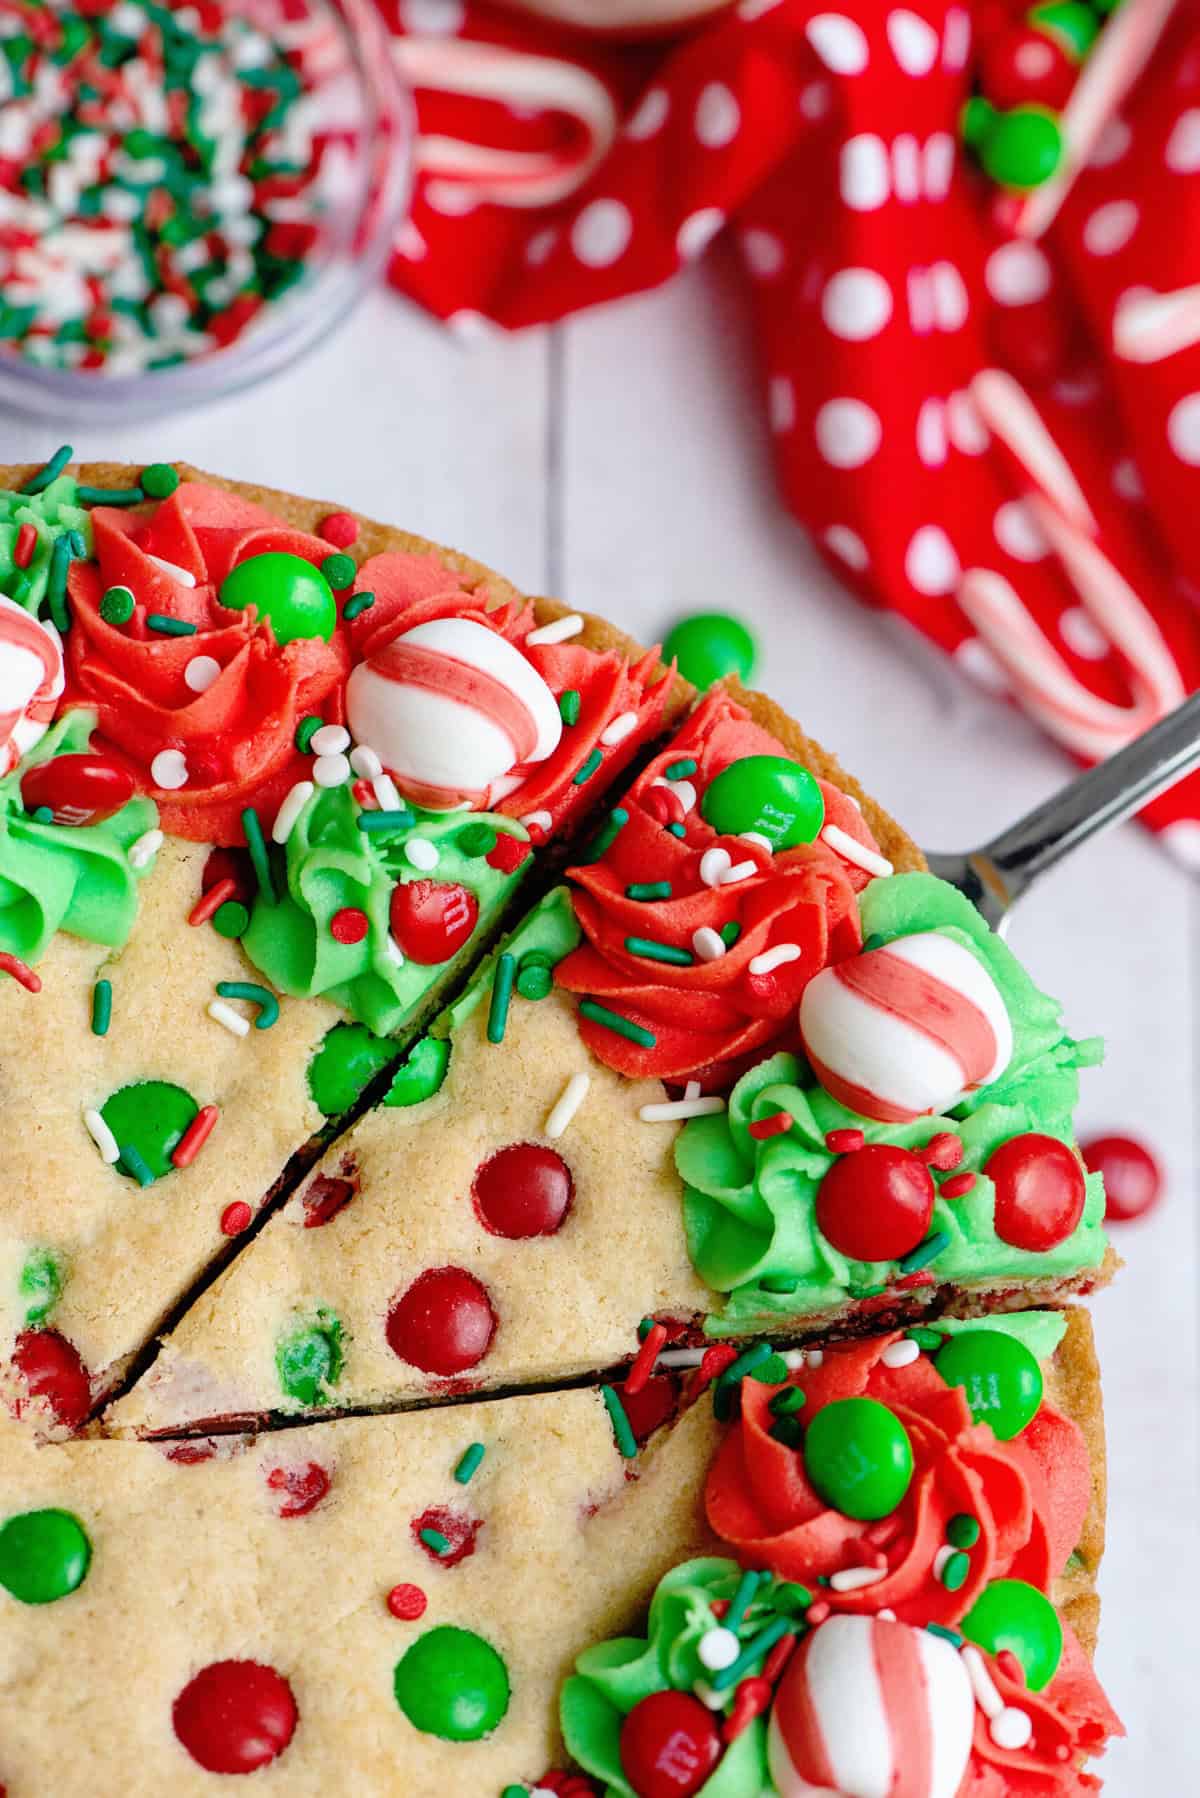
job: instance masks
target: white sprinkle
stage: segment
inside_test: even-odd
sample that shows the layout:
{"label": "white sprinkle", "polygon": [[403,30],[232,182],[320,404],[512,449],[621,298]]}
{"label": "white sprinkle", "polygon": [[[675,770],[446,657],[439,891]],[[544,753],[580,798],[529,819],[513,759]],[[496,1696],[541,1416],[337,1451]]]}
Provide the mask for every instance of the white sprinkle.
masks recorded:
{"label": "white sprinkle", "polygon": [[693,1684],[692,1690],[694,1694],[706,1708],[713,1711],[723,1710],[728,1695],[716,1692],[708,1682],[698,1679]]}
{"label": "white sprinkle", "polygon": [[685,779],[672,781],[660,775],[651,782],[652,786],[664,788],[678,798],[685,814],[695,807],[697,799],[696,789],[693,783]]}
{"label": "white sprinkle", "polygon": [[806,1351],[802,1349],[783,1350],[782,1357],[789,1371],[798,1371],[808,1366]]}
{"label": "white sprinkle", "polygon": [[691,1079],[685,1083],[684,1097],[688,1099],[693,1099],[699,1097],[702,1090],[701,1083],[699,1080]]}
{"label": "white sprinkle", "polygon": [[692,943],[695,954],[702,961],[708,962],[718,960],[726,954],[726,944],[718,932],[710,926],[700,926],[693,934]]}
{"label": "white sprinkle", "polygon": [[350,764],[346,756],[341,753],[317,755],[313,765],[313,779],[317,785],[323,788],[335,788],[343,785],[349,780],[351,771]]}
{"label": "white sprinkle", "polygon": [[162,830],[155,828],[146,832],[132,843],[127,852],[127,858],[131,868],[140,869],[148,865],[163,843],[164,837]]}
{"label": "white sprinkle", "polygon": [[1027,1712],[1015,1707],[1006,1706],[989,1722],[989,1733],[997,1746],[1012,1751],[1018,1750],[1026,1746],[1033,1734],[1033,1723]]}
{"label": "white sprinkle", "polygon": [[387,811],[401,810],[405,807],[401,796],[391,776],[384,772],[372,778],[372,791],[380,809]]}
{"label": "white sprinkle", "polygon": [[83,1113],[83,1121],[105,1164],[112,1165],[119,1159],[120,1151],[117,1141],[106,1121],[98,1110],[88,1107]]}
{"label": "white sprinkle", "polygon": [[889,1345],[883,1352],[881,1359],[884,1365],[893,1369],[905,1367],[918,1359],[921,1351],[917,1342],[910,1339],[903,1339]]}
{"label": "white sprinkle", "polygon": [[699,866],[700,878],[705,885],[714,888],[721,884],[731,865],[731,857],[723,847],[715,846],[703,852]]}
{"label": "white sprinkle", "polygon": [[581,633],[584,628],[584,620],[579,614],[570,613],[530,632],[524,640],[527,646],[556,644],[569,639]]}
{"label": "white sprinkle", "polygon": [[655,1366],[676,1369],[685,1368],[693,1368],[700,1365],[706,1350],[697,1348],[688,1348],[673,1350],[665,1350],[657,1357]]}
{"label": "white sprinkle", "polygon": [[403,966],[405,962],[405,955],[394,937],[389,934],[385,944],[385,955],[397,966]]}
{"label": "white sprinkle", "polygon": [[238,1013],[222,999],[218,998],[210,1002],[207,1008],[208,1015],[237,1037],[244,1037],[249,1033],[250,1023],[246,1018]]}
{"label": "white sprinkle", "polygon": [[180,750],[168,749],[159,752],[152,760],[150,766],[150,774],[155,785],[163,789],[171,790],[183,787],[188,781],[188,768],[185,756]]}
{"label": "white sprinkle", "polygon": [[639,1109],[639,1117],[643,1122],[652,1123],[682,1120],[725,1112],[726,1101],[718,1096],[685,1098],[677,1101],[647,1104]]}
{"label": "white sprinkle", "polygon": [[281,804],[272,827],[272,840],[278,844],[286,844],[299,817],[315,790],[314,783],[305,779],[294,783]]}
{"label": "white sprinkle", "polygon": [[759,832],[750,831],[738,833],[739,838],[762,848],[769,853],[774,854],[774,846],[768,837]]}
{"label": "white sprinkle", "polygon": [[222,671],[220,663],[213,657],[206,655],[196,655],[184,666],[184,682],[190,690],[198,694],[204,693],[216,682]]}
{"label": "white sprinkle", "polygon": [[367,745],[358,745],[350,751],[349,759],[353,772],[362,777],[373,781],[382,774],[382,763],[377,753]]}
{"label": "white sprinkle", "polygon": [[576,1073],[571,1076],[546,1120],[545,1135],[552,1141],[562,1136],[586,1098],[590,1087],[590,1076],[585,1073]]}
{"label": "white sprinkle", "polygon": [[736,1661],[741,1651],[741,1646],[738,1636],[733,1630],[721,1626],[711,1628],[704,1633],[697,1644],[697,1656],[702,1666],[711,1671],[721,1671]]}
{"label": "white sprinkle", "polygon": [[978,1648],[971,1644],[964,1644],[961,1650],[961,1657],[969,1677],[973,1692],[979,1707],[989,1719],[998,1717],[1004,1708],[1003,1701],[991,1677],[990,1673]]}
{"label": "white sprinkle", "polygon": [[932,1567],[934,1577],[940,1579],[942,1572],[955,1551],[950,1545],[942,1545],[935,1555]]}
{"label": "white sprinkle", "polygon": [[726,869],[720,878],[720,885],[732,884],[757,874],[758,872],[757,864],[751,860],[737,863]]}
{"label": "white sprinkle", "polygon": [[[494,809],[500,802],[509,797],[526,783],[527,774],[504,774],[492,781],[488,789],[488,809]],[[449,809],[456,811],[470,808],[470,801],[465,802]]]}
{"label": "white sprinkle", "polygon": [[351,741],[350,734],[343,726],[334,724],[320,726],[313,734],[310,740],[310,748],[317,756],[341,754],[349,749]]}
{"label": "white sprinkle", "polygon": [[881,1568],[860,1566],[838,1571],[832,1574],[829,1581],[831,1589],[837,1592],[851,1592],[876,1584],[887,1576],[888,1571],[887,1567]]}
{"label": "white sprinkle", "polygon": [[896,1621],[896,1612],[890,1607],[882,1607],[876,1614],[879,1619],[887,1621]]}
{"label": "white sprinkle", "polygon": [[818,1348],[804,1350],[805,1363],[809,1368],[818,1369],[824,1364],[824,1351]]}
{"label": "white sprinkle", "polygon": [[146,552],[149,560],[167,574],[179,584],[188,588],[196,588],[196,577],[189,571],[167,559]]}
{"label": "white sprinkle", "polygon": [[424,838],[414,836],[404,844],[404,855],[411,865],[419,870],[428,872],[437,867],[440,857],[436,845]]}
{"label": "white sprinkle", "polygon": [[611,721],[600,735],[599,742],[606,747],[615,746],[628,737],[637,726],[638,716],[635,711],[627,711],[620,714]]}
{"label": "white sprinkle", "polygon": [[753,957],[749,963],[749,973],[756,975],[764,975],[772,973],[776,968],[787,965],[800,959],[802,955],[801,947],[793,943],[780,943]]}
{"label": "white sprinkle", "polygon": [[537,810],[519,819],[521,823],[529,830],[537,829],[545,833],[549,832],[553,824],[552,814],[546,810]]}
{"label": "white sprinkle", "polygon": [[836,825],[826,823],[820,834],[823,841],[845,859],[878,877],[885,877],[894,874],[894,865],[881,855],[861,844],[849,834]]}

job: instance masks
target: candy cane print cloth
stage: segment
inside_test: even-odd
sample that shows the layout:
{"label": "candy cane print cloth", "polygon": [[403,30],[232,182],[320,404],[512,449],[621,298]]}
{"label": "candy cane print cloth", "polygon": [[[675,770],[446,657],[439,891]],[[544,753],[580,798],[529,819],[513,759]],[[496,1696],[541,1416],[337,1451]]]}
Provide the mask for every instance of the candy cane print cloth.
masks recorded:
{"label": "candy cane print cloth", "polygon": [[[1057,177],[1019,200],[984,179],[960,140],[961,106],[990,67],[989,48],[1027,12],[1016,0],[738,0],[673,27],[670,0],[641,0],[607,19],[630,29],[585,36],[604,9],[558,0],[503,11],[466,0],[379,0],[418,98],[422,141],[417,199],[393,256],[392,282],[455,327],[532,325],[659,284],[726,230],[738,241],[761,354],[763,395],[782,495],[844,581],[866,602],[899,611],[989,688],[1010,693],[1066,750],[1085,762],[1109,754],[1200,685],[1200,550],[1193,523],[1200,492],[1200,9],[1187,0],[1128,0],[1107,22],[1063,109],[1064,162]],[[1145,813],[1184,862],[1200,868],[1200,780],[1189,778]]]}

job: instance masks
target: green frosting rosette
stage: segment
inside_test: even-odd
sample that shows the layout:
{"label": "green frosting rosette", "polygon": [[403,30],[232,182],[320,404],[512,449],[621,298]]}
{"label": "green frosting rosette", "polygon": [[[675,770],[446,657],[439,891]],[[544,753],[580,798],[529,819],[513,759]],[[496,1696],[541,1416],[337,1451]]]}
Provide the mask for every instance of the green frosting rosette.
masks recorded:
{"label": "green frosting rosette", "polygon": [[[61,475],[36,494],[0,490],[0,591],[35,615],[46,593],[54,541],[72,530],[80,534],[86,554],[92,551],[92,530],[89,512],[76,503],[77,483],[73,477]],[[33,527],[37,540],[26,566],[18,569],[15,559],[16,544],[23,524]]]}
{"label": "green frosting rosette", "polygon": [[[743,1571],[731,1558],[697,1558],[673,1568],[659,1583],[650,1606],[646,1637],[615,1638],[588,1648],[577,1659],[575,1673],[566,1680],[560,1700],[560,1719],[566,1747],[575,1761],[603,1784],[604,1798],[638,1798],[621,1769],[620,1736],[624,1720],[638,1703],[655,1693],[671,1689],[690,1693],[697,1680],[712,1680],[697,1654],[700,1638],[721,1624],[711,1605],[734,1599]],[[726,1749],[711,1776],[699,1789],[695,1798],[773,1798],[776,1790],[766,1766],[767,1720],[761,1716],[754,1718]],[[752,1600],[739,1629],[744,1640],[788,1610],[789,1594],[799,1594],[799,1589],[771,1579]]]}
{"label": "green frosting rosette", "polygon": [[[819,1311],[885,1290],[900,1274],[900,1263],[851,1261],[828,1243],[815,1222],[818,1187],[835,1160],[826,1146],[827,1132],[860,1129],[867,1141],[920,1150],[939,1132],[958,1135],[965,1151],[956,1171],[978,1176],[970,1192],[951,1201],[936,1197],[930,1231],[947,1237],[931,1270],[940,1282],[1057,1277],[1101,1264],[1105,1251],[1103,1186],[1099,1176],[1087,1176],[1084,1211],[1074,1232],[1044,1252],[1017,1248],[1001,1240],[994,1227],[994,1185],[982,1172],[994,1150],[1014,1136],[1036,1131],[1071,1145],[1079,1068],[1096,1062],[1102,1053],[1097,1040],[1078,1042],[1064,1034],[1059,1006],[1038,989],[1016,959],[959,892],[930,875],[915,873],[872,881],[861,897],[864,937],[871,948],[912,933],[937,929],[956,939],[986,965],[1008,1009],[1015,1039],[1012,1058],[998,1081],[968,1094],[947,1116],[924,1116],[906,1124],[881,1123],[850,1111],[821,1088],[800,1056],[779,1053],[754,1067],[733,1087],[726,1113],[689,1120],[676,1140],[675,1160],[685,1186],[684,1215],[690,1255],[701,1279],[731,1297],[707,1327],[714,1334],[742,1332],[750,1322]],[[762,1142],[750,1136],[749,1125],[780,1110],[791,1114],[792,1129]]]}
{"label": "green frosting rosette", "polygon": [[14,771],[0,780],[0,948],[33,965],[59,929],[96,943],[119,948],[127,939],[137,913],[137,883],[148,869],[131,867],[127,852],[134,842],[157,825],[157,807],[149,798],[134,797],[109,818],[81,828],[39,821],[24,809],[20,782],[30,769],[59,755],[87,752],[96,719],[94,712],[79,708],[56,721]]}
{"label": "green frosting rosette", "polygon": [[[359,828],[360,809],[349,785],[315,791],[293,825],[284,850],[285,877],[274,899],[260,892],[241,943],[249,958],[279,991],[295,996],[325,996],[378,1036],[391,1036],[404,1026],[451,964],[426,965],[397,956],[390,934],[390,901],[396,885],[427,878],[468,888],[479,905],[477,928],[488,928],[504,896],[518,884],[523,870],[510,873],[490,866],[485,852],[471,853],[471,845],[503,833],[524,840],[527,833],[517,821],[490,813],[433,814],[411,807],[414,823],[383,834]],[[368,920],[368,930],[359,942],[339,942],[330,928],[335,914],[346,909],[362,911]],[[419,838],[437,847],[436,868],[426,874],[407,858],[406,848]]]}

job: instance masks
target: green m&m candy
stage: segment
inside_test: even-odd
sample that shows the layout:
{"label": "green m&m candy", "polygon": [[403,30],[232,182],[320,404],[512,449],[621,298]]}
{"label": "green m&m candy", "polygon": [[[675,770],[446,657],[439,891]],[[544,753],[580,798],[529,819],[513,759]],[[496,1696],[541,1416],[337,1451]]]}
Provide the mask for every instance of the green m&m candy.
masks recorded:
{"label": "green m&m candy", "polygon": [[85,1578],[91,1556],[91,1543],[81,1523],[73,1514],[57,1507],[15,1514],[0,1527],[0,1584],[16,1599],[27,1605],[50,1604],[76,1590]]}
{"label": "green m&m candy", "polygon": [[372,1079],[395,1057],[396,1044],[375,1035],[364,1024],[343,1022],[335,1025],[327,1032],[308,1069],[308,1086],[314,1101],[325,1117],[337,1116],[349,1109]]}
{"label": "green m&m candy", "polygon": [[700,800],[701,816],[717,831],[730,836],[753,832],[766,838],[775,851],[814,841],[822,827],[826,811],[819,784],[807,769],[784,757],[755,754],[730,763],[708,784]]}
{"label": "green m&m candy", "polygon": [[281,1339],[276,1346],[276,1371],[284,1395],[306,1406],[330,1402],[332,1388],[340,1377],[344,1360],[341,1322],[332,1311],[321,1307],[312,1322],[302,1325]]}
{"label": "green m&m candy", "polygon": [[[173,1083],[151,1080],[122,1087],[108,1098],[101,1108],[101,1114],[123,1154],[116,1164],[120,1171],[144,1183],[146,1169],[153,1180],[172,1172],[171,1155],[197,1114],[198,1106],[187,1090]],[[131,1158],[126,1158],[126,1150],[133,1152]]]}
{"label": "green m&m candy", "polygon": [[1046,3],[1033,7],[1027,15],[1028,23],[1055,41],[1074,61],[1082,61],[1093,46],[1099,30],[1099,24],[1090,6],[1082,0],[1046,0]]}
{"label": "green m&m candy", "polygon": [[1052,1679],[1061,1659],[1063,1643],[1062,1625],[1051,1601],[1033,1585],[1018,1579],[1002,1579],[989,1582],[959,1626],[966,1637],[993,1655],[1008,1649],[1020,1660],[1030,1690],[1041,1690]]}
{"label": "green m&m candy", "polygon": [[744,682],[751,678],[756,657],[756,643],[747,626],[737,617],[720,613],[697,613],[681,619],[666,636],[662,651],[664,662],[675,660],[683,677],[703,691],[725,676],[735,675]]}
{"label": "green m&m candy", "polygon": [[427,1035],[418,1040],[396,1072],[383,1102],[386,1107],[404,1107],[421,1103],[438,1091],[445,1077],[450,1057],[450,1044],[447,1040]]}
{"label": "green m&m candy", "polygon": [[221,585],[218,595],[219,604],[240,611],[253,604],[260,619],[269,619],[276,638],[281,645],[297,639],[318,638],[329,642],[337,621],[336,601],[328,581],[320,570],[302,558],[286,552],[269,552],[247,558],[233,569]]}
{"label": "green m&m candy", "polygon": [[1033,189],[1050,179],[1058,169],[1063,155],[1062,135],[1058,122],[1051,112],[1038,106],[1022,106],[997,115],[989,130],[981,136],[977,148],[985,171],[998,184],[1017,190]]}
{"label": "green m&m candy", "polygon": [[1043,1396],[1043,1377],[1037,1360],[1025,1345],[1001,1330],[967,1330],[952,1337],[939,1352],[934,1365],[948,1384],[962,1387],[974,1421],[989,1424],[997,1438],[1005,1441],[1019,1434],[1036,1414]]}
{"label": "green m&m candy", "polygon": [[472,1630],[442,1625],[426,1631],[407,1651],[394,1670],[394,1691],[397,1704],[416,1729],[445,1740],[460,1742],[477,1741],[492,1732],[504,1718],[510,1700],[510,1685],[505,1663],[491,1644]]}
{"label": "green m&m candy", "polygon": [[804,1468],[814,1488],[825,1501],[848,1517],[873,1521],[889,1514],[903,1500],[913,1477],[912,1445],[903,1424],[887,1406],[871,1398],[859,1397],[835,1401],[821,1408],[808,1426],[803,1447]]}

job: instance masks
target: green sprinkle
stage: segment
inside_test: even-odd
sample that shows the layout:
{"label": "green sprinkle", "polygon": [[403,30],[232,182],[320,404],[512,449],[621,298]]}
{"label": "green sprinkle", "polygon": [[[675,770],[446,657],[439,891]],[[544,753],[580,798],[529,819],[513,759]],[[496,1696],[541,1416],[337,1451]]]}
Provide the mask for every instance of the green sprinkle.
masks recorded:
{"label": "green sprinkle", "polygon": [[624,807],[616,807],[610,814],[609,818],[580,858],[583,865],[589,865],[601,859],[615,841],[620,832],[629,820],[629,813]]}
{"label": "green sprinkle", "polygon": [[503,1789],[500,1798],[529,1798],[530,1788],[524,1785],[510,1784]]}
{"label": "green sprinkle", "polygon": [[645,1315],[639,1322],[637,1329],[637,1334],[639,1342],[643,1342],[646,1338],[654,1326],[655,1322],[654,1318],[649,1315]]}
{"label": "green sprinkle", "polygon": [[474,823],[465,827],[458,835],[458,846],[462,853],[472,858],[486,856],[495,848],[498,839],[497,833],[491,826],[480,823]]}
{"label": "green sprinkle", "polygon": [[357,566],[353,558],[341,553],[334,553],[324,558],[320,565],[320,571],[333,591],[340,591],[350,586],[357,575]]}
{"label": "green sprinkle", "polygon": [[682,841],[686,836],[686,828],[684,824],[677,822],[671,822],[666,825],[666,831]]}
{"label": "green sprinkle", "polygon": [[934,1260],[949,1244],[950,1238],[946,1231],[937,1231],[924,1240],[908,1255],[899,1262],[900,1271],[906,1274],[924,1267]]}
{"label": "green sprinkle", "polygon": [[211,921],[214,928],[220,936],[229,939],[240,938],[249,926],[249,910],[241,903],[234,900],[224,902],[217,910]]}
{"label": "green sprinkle", "polygon": [[145,621],[148,629],[168,637],[186,637],[197,633],[197,627],[194,623],[157,613],[148,613]]}
{"label": "green sprinkle", "polygon": [[318,729],[322,728],[324,721],[320,716],[310,714],[301,719],[294,736],[295,747],[303,754],[308,754],[312,737]]}
{"label": "green sprinkle", "polygon": [[757,1570],[749,1569],[742,1572],[738,1585],[725,1616],[722,1620],[724,1627],[736,1632],[748,1608],[764,1578]]}
{"label": "green sprinkle", "polygon": [[407,810],[393,810],[361,811],[357,819],[358,828],[365,833],[372,834],[394,833],[412,828],[416,822],[415,814]]}
{"label": "green sprinkle", "polygon": [[801,1447],[805,1436],[805,1431],[800,1419],[795,1416],[785,1415],[776,1419],[769,1432],[770,1436],[790,1448],[797,1449]]}
{"label": "green sprinkle", "polygon": [[352,596],[345,604],[343,608],[343,618],[350,623],[362,613],[375,605],[376,601],[376,596],[373,592],[363,591]]}
{"label": "green sprinkle", "polygon": [[810,1589],[798,1582],[785,1581],[776,1586],[771,1594],[771,1602],[776,1609],[793,1616],[807,1609],[813,1603],[813,1595]]}
{"label": "green sprinkle", "polygon": [[874,1285],[862,1286],[850,1285],[849,1294],[852,1299],[859,1300],[881,1296],[887,1289],[886,1283],[879,1283]]}
{"label": "green sprinkle", "polygon": [[952,1629],[929,1621],[924,1627],[927,1632],[942,1638],[958,1649],[962,1647],[964,1639],[960,1633]]}
{"label": "green sprinkle", "polygon": [[107,1034],[110,1026],[112,1006],[112,992],[111,983],[106,979],[98,979],[93,987],[92,1002],[91,1027],[93,1034],[102,1037]]}
{"label": "green sprinkle", "polygon": [[455,1481],[462,1485],[468,1484],[482,1462],[486,1453],[484,1444],[478,1441],[471,1444],[462,1455],[454,1471]]}
{"label": "green sprinkle", "polygon": [[568,689],[560,696],[559,703],[560,716],[564,724],[568,726],[574,726],[578,721],[581,710],[581,696],[578,690]]}
{"label": "green sprinkle", "polygon": [[774,1352],[769,1343],[760,1341],[751,1345],[728,1366],[721,1375],[719,1380],[719,1384],[732,1385],[773,1356]]}
{"label": "green sprinkle", "polygon": [[920,1349],[927,1352],[936,1352],[942,1345],[945,1338],[942,1332],[922,1326],[915,1326],[908,1329],[905,1333],[906,1339],[915,1341]]}
{"label": "green sprinkle", "polygon": [[557,958],[545,950],[534,948],[524,952],[519,963],[522,968],[537,966],[541,966],[551,970],[555,967]]}
{"label": "green sprinkle", "polygon": [[73,557],[80,560],[87,555],[87,547],[82,534],[78,529],[71,529],[67,534]]}
{"label": "green sprinkle", "polygon": [[769,1275],[762,1278],[760,1285],[765,1292],[787,1295],[795,1292],[800,1284],[798,1276],[784,1275]]}
{"label": "green sprinkle", "polygon": [[711,1682],[714,1691],[722,1692],[737,1684],[753,1665],[762,1659],[782,1636],[791,1632],[792,1618],[779,1616],[770,1621],[750,1639],[743,1651],[731,1665],[714,1673]]}
{"label": "green sprinkle", "polygon": [[180,477],[174,468],[164,463],[155,463],[147,466],[142,472],[140,485],[147,496],[156,499],[168,498],[180,484]]}
{"label": "green sprinkle", "polygon": [[70,619],[66,601],[67,572],[71,558],[71,546],[66,536],[59,536],[53,543],[47,582],[46,596],[50,609],[52,621],[61,634],[69,629]]}
{"label": "green sprinkle", "polygon": [[591,999],[583,999],[579,1007],[581,1015],[642,1047],[651,1048],[656,1045],[657,1038],[653,1033],[621,1015]]}
{"label": "green sprinkle", "polygon": [[788,1371],[787,1363],[780,1354],[774,1353],[752,1370],[750,1377],[761,1383],[768,1384],[777,1384],[787,1379]]}
{"label": "green sprinkle", "polygon": [[88,506],[132,507],[143,502],[146,497],[141,487],[114,489],[106,489],[80,485],[76,491],[77,504]]}
{"label": "green sprinkle", "polygon": [[627,1414],[615,1389],[610,1385],[602,1385],[601,1390],[603,1400],[608,1411],[618,1449],[624,1459],[637,1458],[638,1448]]}
{"label": "green sprinkle", "polygon": [[732,920],[721,928],[720,935],[727,948],[733,946],[741,935],[741,925],[737,922]]}
{"label": "green sprinkle", "polygon": [[41,824],[48,824],[53,822],[54,814],[52,808],[46,805],[38,805],[32,814],[34,821]]}
{"label": "green sprinkle", "polygon": [[598,770],[602,761],[602,755],[600,749],[593,749],[573,777],[573,784],[582,786]]}
{"label": "green sprinkle", "polygon": [[102,596],[100,603],[100,615],[108,624],[119,625],[125,623],[132,617],[135,607],[134,595],[128,586],[118,585],[107,589]]}
{"label": "green sprinkle", "polygon": [[239,999],[255,1004],[259,1009],[255,1020],[256,1028],[262,1030],[269,1029],[279,1020],[280,1008],[275,995],[266,987],[257,983],[237,981],[222,981],[217,983],[216,990],[221,997]]}
{"label": "green sprinkle", "polygon": [[120,1160],[124,1167],[137,1181],[141,1187],[146,1188],[154,1183],[155,1175],[139,1151],[133,1145],[120,1145]]}
{"label": "green sprinkle", "polygon": [[46,464],[25,483],[20,491],[32,495],[44,491],[63,471],[74,455],[72,445],[62,445],[53,455]]}
{"label": "green sprinkle", "polygon": [[514,981],[516,966],[515,956],[506,951],[499,956],[496,963],[490,1000],[486,1037],[492,1044],[499,1044],[504,1040]]}
{"label": "green sprinkle", "polygon": [[974,1547],[980,1538],[981,1530],[979,1522],[972,1514],[960,1513],[950,1518],[946,1531],[947,1540],[954,1548],[966,1550]]}
{"label": "green sprinkle", "polygon": [[969,1556],[963,1552],[959,1551],[950,1555],[941,1569],[940,1578],[942,1584],[948,1591],[957,1591],[963,1586],[970,1572]]}
{"label": "green sprinkle", "polygon": [[523,963],[516,976],[516,990],[520,996],[530,1001],[537,1002],[547,997],[552,989],[553,977],[551,970],[539,964],[525,965]]}
{"label": "green sprinkle", "polygon": [[449,1552],[451,1545],[449,1540],[445,1535],[433,1528],[424,1528],[418,1532],[419,1540],[440,1557]]}
{"label": "green sprinkle", "polygon": [[769,1407],[774,1415],[786,1415],[796,1413],[803,1409],[806,1403],[805,1393],[799,1388],[789,1385],[773,1397]]}
{"label": "green sprinkle", "polygon": [[694,955],[688,950],[654,940],[628,935],[624,940],[624,946],[629,953],[650,960],[669,965],[682,966],[692,966],[694,962]]}
{"label": "green sprinkle", "polygon": [[860,953],[867,953],[884,946],[888,939],[884,933],[876,932],[868,936],[864,941]]}
{"label": "green sprinkle", "polygon": [[669,780],[676,780],[686,778],[697,772],[698,764],[694,759],[684,758],[667,765],[664,771],[665,778]]}
{"label": "green sprinkle", "polygon": [[267,904],[274,905],[277,900],[266,845],[257,812],[252,806],[242,810],[241,818],[249,852],[261,896]]}
{"label": "green sprinkle", "polygon": [[655,882],[635,882],[626,886],[625,893],[628,898],[641,902],[651,902],[669,899],[672,894],[672,884],[666,880]]}

